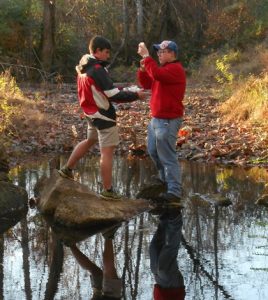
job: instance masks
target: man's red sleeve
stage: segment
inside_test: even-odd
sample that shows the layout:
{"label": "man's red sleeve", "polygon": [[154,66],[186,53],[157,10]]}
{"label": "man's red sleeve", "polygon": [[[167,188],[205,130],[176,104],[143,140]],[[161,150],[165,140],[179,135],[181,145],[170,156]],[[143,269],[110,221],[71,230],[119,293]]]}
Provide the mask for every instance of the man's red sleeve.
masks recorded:
{"label": "man's red sleeve", "polygon": [[153,80],[152,79],[148,74],[146,71],[144,71],[138,70],[137,77],[138,77],[138,81],[142,87],[142,88],[147,89],[151,89],[152,84]]}

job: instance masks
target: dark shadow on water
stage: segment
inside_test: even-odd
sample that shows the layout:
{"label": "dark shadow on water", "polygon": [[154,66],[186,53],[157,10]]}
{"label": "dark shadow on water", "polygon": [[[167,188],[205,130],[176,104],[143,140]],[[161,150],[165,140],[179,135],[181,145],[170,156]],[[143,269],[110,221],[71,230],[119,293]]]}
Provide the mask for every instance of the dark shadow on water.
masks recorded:
{"label": "dark shadow on water", "polygon": [[61,273],[62,273],[64,257],[64,251],[62,242],[58,239],[56,235],[52,232],[51,235],[51,259],[49,269],[49,273],[47,282],[46,287],[44,298],[46,300],[54,299],[54,297],[57,291]]}

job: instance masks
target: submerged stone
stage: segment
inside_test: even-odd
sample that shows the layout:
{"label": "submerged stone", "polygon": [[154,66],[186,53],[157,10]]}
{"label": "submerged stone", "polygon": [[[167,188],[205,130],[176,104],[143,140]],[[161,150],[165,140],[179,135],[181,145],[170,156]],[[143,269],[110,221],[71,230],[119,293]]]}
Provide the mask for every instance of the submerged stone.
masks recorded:
{"label": "submerged stone", "polygon": [[255,204],[264,206],[268,207],[268,194],[264,194],[259,198],[258,198],[256,202],[255,203]]}
{"label": "submerged stone", "polygon": [[166,188],[163,184],[159,184],[155,183],[153,184],[149,184],[142,186],[140,190],[136,196],[137,198],[141,198],[151,200],[155,199],[159,197],[160,193],[165,192],[166,192]]}
{"label": "submerged stone", "polygon": [[191,200],[199,201],[212,204],[218,206],[228,206],[232,204],[231,200],[227,198],[220,194],[208,194],[204,195],[202,194],[196,193],[190,196]]}

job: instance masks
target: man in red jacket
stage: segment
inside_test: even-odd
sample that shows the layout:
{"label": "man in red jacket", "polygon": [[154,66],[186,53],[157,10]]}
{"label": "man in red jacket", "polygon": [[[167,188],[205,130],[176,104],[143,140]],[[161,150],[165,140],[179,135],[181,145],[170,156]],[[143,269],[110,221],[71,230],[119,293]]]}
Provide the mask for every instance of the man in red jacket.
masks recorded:
{"label": "man in red jacket", "polygon": [[186,85],[186,79],[184,70],[181,64],[177,59],[178,47],[176,43],[172,41],[164,41],[160,44],[154,44],[153,48],[157,51],[160,67],[153,58],[149,56],[149,51],[144,43],[139,44],[138,52],[142,57],[141,66],[138,72],[138,78],[141,85],[144,89],[151,89],[152,93],[150,103],[152,119],[148,127],[148,151],[157,168],[160,181],[167,186],[167,192],[160,195],[161,199],[167,202],[179,202],[181,197],[182,188],[181,187],[181,173],[176,152],[176,146],[177,134],[182,121],[182,117],[184,112],[184,107],[182,102],[184,97]]}
{"label": "man in red jacket", "polygon": [[133,92],[120,90],[114,86],[113,82],[110,77],[106,68],[110,55],[111,45],[109,40],[101,36],[94,36],[89,43],[89,50],[90,54],[84,54],[76,68],[77,74],[77,82],[79,103],[84,112],[88,125],[88,131],[87,138],[79,143],[74,149],[65,166],[58,171],[62,177],[73,178],[73,171],[79,159],[83,157],[87,152],[98,140],[101,154],[100,165],[103,189],[100,195],[104,198],[115,199],[121,198],[114,191],[112,187],[112,171],[113,155],[115,147],[119,142],[119,138],[118,129],[116,125],[116,112],[111,102],[130,102],[144,97],[143,92]]}

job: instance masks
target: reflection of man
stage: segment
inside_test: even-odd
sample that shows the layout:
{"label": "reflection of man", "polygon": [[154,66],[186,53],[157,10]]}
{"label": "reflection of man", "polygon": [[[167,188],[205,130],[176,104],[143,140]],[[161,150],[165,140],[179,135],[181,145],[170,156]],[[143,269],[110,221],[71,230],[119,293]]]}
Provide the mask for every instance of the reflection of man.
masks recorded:
{"label": "reflection of man", "polygon": [[112,239],[106,238],[104,243],[103,262],[103,271],[94,263],[91,261],[74,245],[70,247],[71,250],[81,267],[89,271],[93,290],[93,295],[91,300],[117,300],[121,299],[122,287],[122,283],[117,274],[115,267],[114,259],[113,244]]}
{"label": "reflection of man", "polygon": [[154,276],[156,284],[154,286],[153,297],[154,295],[154,300],[181,300],[185,298],[185,290],[183,277],[178,267],[177,260],[178,250],[180,245],[182,224],[182,216],[180,211],[173,211],[171,212],[166,212],[160,216],[158,228],[154,235],[150,245],[150,254],[151,270]]}

